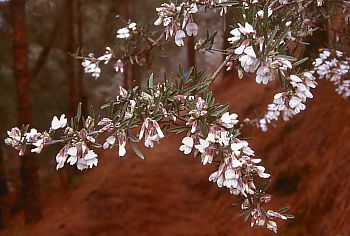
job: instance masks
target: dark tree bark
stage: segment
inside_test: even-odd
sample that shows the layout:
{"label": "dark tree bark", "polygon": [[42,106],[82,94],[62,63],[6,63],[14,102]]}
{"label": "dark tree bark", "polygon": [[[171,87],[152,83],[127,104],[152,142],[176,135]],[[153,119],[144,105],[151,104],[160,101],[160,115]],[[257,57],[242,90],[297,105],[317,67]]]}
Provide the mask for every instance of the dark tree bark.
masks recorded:
{"label": "dark tree bark", "polygon": [[52,31],[48,40],[43,47],[43,48],[40,53],[37,60],[36,60],[35,64],[30,73],[30,75],[33,81],[36,78],[42,69],[44,67],[48,57],[54,45],[57,40],[57,36],[59,32],[60,26],[60,24],[62,19],[63,18],[58,15],[52,28]]}
{"label": "dark tree bark", "polygon": [[[132,87],[132,83],[134,79],[133,67],[130,63],[126,63],[124,66],[124,79],[123,84],[122,86],[127,89],[133,88]],[[130,17],[129,2],[129,1],[130,0],[123,0],[121,9],[123,14],[122,14],[127,21]]]}
{"label": "dark tree bark", "polygon": [[196,62],[196,52],[194,46],[195,48],[195,37],[193,36],[189,36],[187,42],[187,62],[188,68],[194,66],[195,66]]}
{"label": "dark tree bark", "polygon": [[[77,22],[77,35],[78,45],[80,49],[80,52],[83,48],[83,28],[82,7],[82,0],[77,0],[76,2],[76,6],[77,18],[76,16]],[[77,64],[78,68],[78,86],[79,90],[80,100],[82,102],[83,108],[83,113],[87,112],[87,97],[85,92],[84,85],[83,81],[84,75],[83,67],[79,63]]]}
{"label": "dark tree bark", "polygon": [[[30,82],[28,68],[28,49],[27,40],[26,23],[25,0],[13,0],[11,3],[13,23],[13,35],[14,57],[14,73],[16,80],[16,87],[18,110],[18,120],[19,124],[28,124],[31,120],[30,87]],[[41,208],[39,198],[38,161],[31,154],[25,154],[21,160],[20,174],[21,184],[21,198],[26,222],[31,223],[37,221],[41,218]]]}
{"label": "dark tree bark", "polygon": [[76,61],[75,60],[69,53],[73,53],[76,49],[75,48],[75,43],[74,20],[74,0],[65,0],[66,22],[66,75],[68,80],[69,88],[69,99],[70,97],[69,105],[70,103],[69,110],[71,116],[75,113],[78,101],[77,84],[75,70],[75,65]]}
{"label": "dark tree bark", "polygon": [[[223,49],[229,48],[231,46],[229,42],[226,40],[230,37],[230,33],[231,29],[230,24],[232,24],[233,20],[233,9],[229,7],[227,10],[226,16],[225,17],[224,24],[225,30],[223,36]],[[233,80],[231,79],[236,76],[233,75],[237,74],[236,69],[237,68],[233,68],[230,71],[224,70],[223,75],[224,80]],[[224,61],[226,56],[224,54],[223,59]]]}
{"label": "dark tree bark", "polygon": [[[349,43],[347,43],[350,37],[350,24],[346,24],[344,18],[345,18],[344,14],[339,14],[329,19],[328,24],[328,40],[329,44],[337,44],[335,45],[329,45],[332,46],[337,46],[336,48],[345,52],[350,53],[350,47]],[[337,40],[337,36],[339,40],[338,42]]]}
{"label": "dark tree bark", "polygon": [[4,199],[8,192],[7,182],[6,179],[4,162],[3,155],[2,143],[0,143],[0,228],[3,228],[5,225],[4,213],[4,209],[6,206],[4,202]]}

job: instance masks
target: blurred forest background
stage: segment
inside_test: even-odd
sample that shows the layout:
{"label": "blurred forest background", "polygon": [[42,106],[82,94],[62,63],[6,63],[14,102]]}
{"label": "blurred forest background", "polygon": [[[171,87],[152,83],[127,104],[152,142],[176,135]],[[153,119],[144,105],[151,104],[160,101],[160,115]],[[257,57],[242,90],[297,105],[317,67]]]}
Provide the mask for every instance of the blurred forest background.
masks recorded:
{"label": "blurred forest background", "polygon": [[[129,152],[125,159],[116,158],[117,154],[112,150],[99,155],[101,159],[98,168],[81,173],[68,166],[59,172],[55,171],[55,157],[58,147],[53,147],[36,156],[29,154],[20,158],[17,153],[0,142],[0,235],[222,235],[271,235],[264,229],[250,228],[248,223],[237,217],[239,209],[230,205],[235,201],[226,191],[218,191],[215,186],[206,179],[215,167],[203,167],[199,161],[184,157],[178,150],[182,137],[171,136],[153,149],[145,151],[146,160],[142,161]],[[145,79],[152,71],[159,77],[165,72],[176,72],[180,62],[187,67],[197,64],[200,69],[211,69],[222,60],[222,56],[210,54],[200,55],[193,50],[195,39],[191,38],[185,43],[186,47],[179,48],[173,43],[151,52],[152,63],[146,66],[128,65],[124,74],[115,74],[111,68],[105,68],[100,79],[96,80],[84,74],[79,61],[74,60],[68,52],[75,53],[78,49],[85,54],[93,52],[97,55],[103,54],[106,46],[116,43],[116,30],[124,25],[116,16],[152,26],[156,17],[155,8],[163,2],[155,0],[27,0],[0,1],[0,137],[3,141],[7,130],[17,124],[29,123],[40,129],[47,129],[52,117],[63,113],[74,114],[79,101],[83,102],[86,111],[88,105],[93,104],[97,107],[116,95],[119,84],[127,88],[143,84]],[[291,205],[291,213],[297,218],[283,225],[280,235],[330,235],[345,236],[350,235],[348,215],[350,211],[349,166],[350,141],[350,103],[336,94],[330,82],[321,81],[307,110],[288,123],[280,123],[268,133],[262,133],[254,127],[245,131],[247,136],[254,137],[253,146],[262,158],[272,176],[272,192],[275,198],[276,207],[287,203]],[[271,99],[277,85],[259,86],[251,79],[237,80],[234,72],[224,72],[222,78],[212,87],[221,102],[230,104],[230,110],[239,114],[241,119],[253,116],[258,110],[263,111]],[[340,34],[347,39],[342,47],[349,52],[349,26],[343,24],[340,17],[334,17],[322,32],[310,40],[313,54],[320,47],[327,45],[328,39]],[[216,14],[201,18],[199,22],[211,31],[226,29],[224,33],[217,36],[216,47],[228,47],[223,39],[229,33],[229,26]],[[232,17],[231,11],[226,18]]]}

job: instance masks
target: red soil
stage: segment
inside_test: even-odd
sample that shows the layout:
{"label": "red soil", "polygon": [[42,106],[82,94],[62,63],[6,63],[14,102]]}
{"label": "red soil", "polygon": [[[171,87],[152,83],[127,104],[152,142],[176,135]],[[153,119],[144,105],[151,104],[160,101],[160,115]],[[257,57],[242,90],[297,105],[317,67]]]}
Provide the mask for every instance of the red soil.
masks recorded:
{"label": "red soil", "polygon": [[[30,236],[47,235],[59,235],[68,236],[73,235],[222,235],[274,235],[271,231],[260,228],[250,228],[249,223],[238,217],[239,207],[231,206],[235,199],[226,190],[217,188],[216,184],[208,182],[208,175],[215,170],[215,166],[202,166],[198,158],[184,156],[178,149],[182,137],[170,136],[167,140],[163,141],[153,149],[145,152],[146,160],[141,160],[129,152],[126,158],[118,158],[117,153],[108,152],[101,155],[99,167],[85,172],[77,188],[71,192],[52,192],[46,200],[43,220],[31,226],[2,231],[1,235],[26,235]],[[350,235],[350,226],[348,218],[350,211],[350,189],[348,185],[350,169],[350,102],[343,99],[336,94],[333,87],[323,80],[315,92],[315,98],[308,102],[308,109],[288,123],[280,122],[266,133],[262,133],[255,128],[247,129],[246,134],[256,139],[250,141],[258,156],[263,157],[263,163],[267,168],[267,172],[272,174],[271,191],[274,197],[270,207],[274,209],[287,205],[291,206],[290,213],[295,215],[296,219],[281,224],[280,235],[310,235],[327,236],[332,235],[345,236]],[[238,113],[241,118],[254,115],[256,108],[263,110],[272,99],[275,89],[256,85],[252,80],[235,81],[226,86],[220,84],[216,86],[215,93],[220,101],[231,105],[230,110]]]}

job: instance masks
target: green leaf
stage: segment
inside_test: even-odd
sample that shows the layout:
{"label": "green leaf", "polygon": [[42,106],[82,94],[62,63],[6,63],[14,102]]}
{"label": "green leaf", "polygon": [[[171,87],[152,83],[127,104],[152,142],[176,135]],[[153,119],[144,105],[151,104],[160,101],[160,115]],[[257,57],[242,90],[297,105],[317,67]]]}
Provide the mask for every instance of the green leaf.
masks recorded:
{"label": "green leaf", "polygon": [[174,133],[178,134],[189,130],[189,127],[185,126],[178,126],[180,127],[176,127],[168,129],[167,132]]}
{"label": "green leaf", "polygon": [[227,105],[220,105],[218,106],[213,109],[208,111],[209,113],[210,111],[210,116],[216,117],[221,115],[227,111],[229,106]]}
{"label": "green leaf", "polygon": [[206,137],[208,136],[208,128],[205,123],[201,120],[199,120],[199,123],[203,136]]}
{"label": "green leaf", "polygon": [[95,120],[96,117],[95,114],[94,106],[92,105],[90,105],[90,116]]}
{"label": "green leaf", "polygon": [[81,118],[82,112],[82,103],[81,102],[78,104],[76,118],[77,118],[77,122],[79,123]]}
{"label": "green leaf", "polygon": [[304,63],[305,62],[310,58],[307,57],[305,58],[304,58],[293,63],[294,66],[297,66]]}
{"label": "green leaf", "polygon": [[291,207],[288,206],[284,207],[278,210],[277,212],[282,213],[287,212],[290,208]]}
{"label": "green leaf", "polygon": [[280,58],[292,61],[296,61],[296,58],[291,56],[285,55],[279,55],[277,56],[276,57],[276,58]]}
{"label": "green leaf", "polygon": [[271,179],[269,179],[265,182],[267,183],[265,183],[262,185],[261,185],[260,189],[264,192],[267,190],[271,183]]}
{"label": "green leaf", "polygon": [[149,78],[148,80],[148,84],[147,82],[148,85],[148,88],[153,89],[154,85],[154,73],[152,73]]}
{"label": "green leaf", "polygon": [[185,77],[185,81],[187,81],[190,77],[191,76],[194,69],[193,65],[192,68],[191,66],[187,72],[187,73]]}
{"label": "green leaf", "polygon": [[136,143],[140,141],[139,140],[136,136],[132,136],[132,134],[129,138],[132,143]]}
{"label": "green leaf", "polygon": [[294,219],[295,217],[293,215],[287,214],[282,214],[289,219]]}
{"label": "green leaf", "polygon": [[133,148],[134,153],[140,157],[140,158],[144,160],[146,158],[144,156],[136,144],[136,143],[131,142],[132,150]]}

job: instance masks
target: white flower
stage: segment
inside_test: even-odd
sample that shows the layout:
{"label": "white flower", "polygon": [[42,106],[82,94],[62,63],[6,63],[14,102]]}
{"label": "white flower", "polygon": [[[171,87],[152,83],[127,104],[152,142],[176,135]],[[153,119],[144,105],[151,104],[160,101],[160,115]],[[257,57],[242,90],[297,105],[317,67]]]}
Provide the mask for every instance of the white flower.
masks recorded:
{"label": "white flower", "polygon": [[82,158],[79,158],[78,162],[77,160],[77,167],[79,170],[83,170],[88,168],[92,168],[93,166],[97,166],[98,162],[97,155],[93,150],[89,150],[87,154]]}
{"label": "white flower", "polygon": [[126,136],[124,132],[124,131],[118,133],[118,142],[119,148],[118,153],[119,157],[121,157],[125,156],[126,152]]}
{"label": "white flower", "polygon": [[35,148],[34,148],[30,151],[34,153],[39,153],[37,154],[41,153],[41,152],[44,147],[44,138],[40,138],[42,139],[39,139],[35,142],[32,144],[37,147]]}
{"label": "white flower", "polygon": [[302,81],[303,80],[299,77],[295,75],[291,75],[290,78],[292,81],[293,82],[294,82],[295,87],[296,85],[296,83],[301,83]]}
{"label": "white flower", "polygon": [[25,145],[23,145],[24,143],[24,137],[22,137],[21,131],[18,127],[14,127],[9,131],[7,131],[7,134],[9,137],[5,139],[5,143],[20,151],[18,155],[23,156],[25,151]]}
{"label": "white flower", "polygon": [[271,230],[275,233],[277,233],[277,226],[276,222],[269,220],[268,220],[266,225],[267,229]]}
{"label": "white flower", "polygon": [[235,49],[234,53],[238,55],[244,54],[243,53],[247,46],[246,44],[242,43],[239,47]]}
{"label": "white flower", "polygon": [[175,38],[175,42],[177,46],[184,46],[184,43],[183,38],[186,37],[185,32],[182,30],[178,30],[176,33]]}
{"label": "white flower", "polygon": [[224,186],[230,189],[231,188],[237,188],[238,184],[238,182],[236,178],[236,172],[232,169],[227,169],[224,174],[225,179],[223,183]]}
{"label": "white flower", "polygon": [[322,6],[323,5],[323,1],[325,0],[317,0],[317,6]]}
{"label": "white flower", "polygon": [[232,143],[231,144],[231,149],[236,157],[240,157],[241,153],[247,156],[254,156],[254,151],[248,146],[248,142],[244,140],[234,139]]}
{"label": "white flower", "polygon": [[95,79],[99,78],[99,77],[101,73],[101,69],[98,67],[96,68],[95,69],[92,73],[91,71],[91,76],[95,78]]}
{"label": "white flower", "polygon": [[231,44],[235,43],[239,41],[241,37],[241,31],[240,33],[239,28],[236,28],[232,30],[231,29],[230,34],[234,35],[233,36],[227,39]]}
{"label": "white flower", "polygon": [[57,118],[57,116],[54,116],[52,121],[51,124],[51,128],[52,130],[56,130],[62,128],[64,128],[65,127],[67,123],[67,119],[65,118],[65,114],[62,114],[60,117],[60,119]]}
{"label": "white flower", "polygon": [[68,155],[70,156],[67,161],[67,163],[71,164],[69,165],[73,165],[77,162],[78,158],[78,151],[77,147],[70,147],[67,152],[67,156]]}
{"label": "white flower", "polygon": [[298,83],[296,93],[297,96],[302,99],[303,102],[305,102],[307,98],[313,98],[313,95],[312,94],[306,86],[302,83]]}
{"label": "white flower", "polygon": [[153,142],[159,142],[160,139],[165,137],[157,121],[149,118],[146,118],[141,127],[141,129],[139,135],[139,140],[141,140],[145,133],[145,136],[144,143],[146,147],[150,147],[153,148]]}
{"label": "white flower", "polygon": [[199,152],[204,153],[205,153],[206,150],[209,146],[209,142],[203,139],[200,139],[199,142],[199,144],[195,145],[195,147]]}
{"label": "white flower", "polygon": [[258,84],[264,83],[262,84],[267,84],[270,80],[271,82],[273,78],[272,77],[271,71],[270,71],[269,67],[265,66],[262,66],[257,70],[256,81]]}
{"label": "white flower", "polygon": [[244,75],[243,76],[243,71],[239,68],[237,68],[237,71],[239,79],[242,79]]}
{"label": "white flower", "polygon": [[128,28],[126,27],[122,27],[124,28],[118,29],[117,34],[117,36],[116,37],[120,39],[126,39],[130,37],[130,32]]}
{"label": "white flower", "polygon": [[270,174],[265,173],[265,167],[261,166],[255,166],[256,171],[257,170],[259,177],[264,178],[269,178],[270,176]]}
{"label": "white flower", "polygon": [[107,141],[103,144],[103,148],[106,149],[113,145],[114,145],[114,144],[116,140],[117,139],[113,136],[109,136],[106,140]]}
{"label": "white flower", "polygon": [[[101,70],[98,65],[100,61],[99,61],[95,58],[94,57],[92,53],[90,53],[89,56],[92,59],[85,59],[82,63],[83,68],[84,66],[84,72],[87,73],[91,73],[94,78],[96,79],[100,76]],[[107,58],[101,58],[103,59],[109,59]],[[90,61],[93,60],[94,62]],[[105,63],[109,61],[105,60],[107,61]]]}
{"label": "white flower", "polygon": [[186,27],[186,31],[188,36],[196,36],[198,33],[198,27],[196,23],[191,22],[187,24]]}
{"label": "white flower", "polygon": [[134,22],[133,22],[129,24],[128,27],[130,29],[134,31],[136,30],[137,24]]}
{"label": "white flower", "polygon": [[188,13],[194,14],[198,12],[198,8],[196,3],[195,2],[190,5],[190,9],[189,9]]}
{"label": "white flower", "polygon": [[209,142],[206,140],[200,139],[199,142],[201,142],[197,145],[195,145],[195,148],[201,153],[202,153],[201,157],[203,165],[209,164],[212,163],[214,153],[212,148],[210,148],[210,142]]}
{"label": "white flower", "polygon": [[185,155],[189,154],[192,150],[194,142],[192,138],[190,137],[185,137],[184,139],[183,137],[182,143],[184,143],[180,146],[179,150],[184,152]]}
{"label": "white flower", "polygon": [[163,19],[164,18],[161,17],[157,18],[157,19],[154,23],[155,26],[158,26],[162,24],[163,20]]}
{"label": "white flower", "polygon": [[97,58],[98,61],[104,61],[104,64],[107,64],[111,59],[113,55],[113,52],[111,48],[110,47],[106,47],[106,51],[105,54]]}
{"label": "white flower", "polygon": [[126,98],[128,93],[126,89],[125,89],[121,86],[119,86],[119,94],[122,98]]}
{"label": "white flower", "polygon": [[215,143],[216,141],[217,136],[216,135],[215,133],[209,132],[207,138],[205,140],[211,143]]}
{"label": "white flower", "polygon": [[[263,18],[264,16],[264,10],[261,10],[257,12],[257,17],[259,18]],[[268,17],[269,17],[273,14],[273,10],[270,8],[268,8]]]}
{"label": "white flower", "polygon": [[294,109],[295,112],[298,113],[303,110],[305,110],[306,106],[302,103],[302,99],[301,99],[298,97],[294,96],[289,102],[289,106],[293,109]]}
{"label": "white flower", "polygon": [[256,32],[253,27],[252,25],[247,22],[246,21],[244,26],[240,25],[242,24],[237,24],[240,26],[239,29],[240,32],[245,35],[254,35]]}
{"label": "white flower", "polygon": [[65,162],[66,162],[68,156],[67,152],[68,148],[68,146],[64,146],[56,156],[56,160],[57,164],[56,169],[57,170],[63,167]]}
{"label": "white flower", "polygon": [[255,72],[260,63],[260,62],[257,58],[252,46],[249,46],[244,49],[244,51],[245,55],[241,56],[239,59],[239,60],[241,63],[241,65],[246,72],[251,72],[251,73]]}
{"label": "white flower", "polygon": [[28,143],[29,142],[34,142],[36,138],[37,135],[38,137],[38,134],[41,135],[40,132],[39,134],[35,128],[32,128],[28,134],[27,132],[25,136]]}
{"label": "white flower", "polygon": [[225,112],[227,113],[224,113],[220,119],[221,122],[224,127],[230,129],[234,127],[234,125],[238,123],[238,115],[234,113],[233,112],[230,116],[229,112]]}
{"label": "white flower", "polygon": [[315,88],[317,84],[317,82],[315,80],[317,79],[311,74],[313,73],[308,72],[304,72],[304,80],[306,84],[309,88]]}

